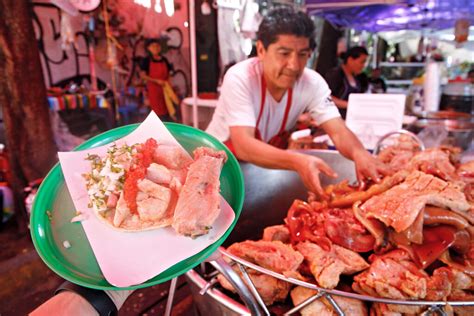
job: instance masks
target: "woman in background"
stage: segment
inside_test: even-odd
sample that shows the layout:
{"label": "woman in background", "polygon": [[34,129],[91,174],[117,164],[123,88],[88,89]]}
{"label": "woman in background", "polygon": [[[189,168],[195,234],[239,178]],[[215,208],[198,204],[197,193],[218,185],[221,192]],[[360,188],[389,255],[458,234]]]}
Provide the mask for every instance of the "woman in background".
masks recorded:
{"label": "woman in background", "polygon": [[366,91],[367,86],[362,77],[362,71],[364,70],[368,56],[368,51],[363,47],[357,46],[351,48],[346,52],[342,54],[343,63],[339,66],[330,70],[325,76],[325,79],[328,84],[331,91],[331,95],[332,99],[338,108],[341,115],[345,120],[346,115],[349,95],[352,93],[362,93]]}

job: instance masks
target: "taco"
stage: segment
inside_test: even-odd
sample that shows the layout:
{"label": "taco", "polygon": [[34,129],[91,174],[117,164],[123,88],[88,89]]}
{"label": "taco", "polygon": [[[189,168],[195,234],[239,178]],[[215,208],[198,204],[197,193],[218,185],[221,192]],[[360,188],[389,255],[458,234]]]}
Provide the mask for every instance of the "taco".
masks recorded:
{"label": "taco", "polygon": [[155,139],[151,138],[144,143],[136,144],[132,146],[124,145],[120,147],[116,145],[111,146],[104,157],[96,155],[89,155],[87,159],[91,161],[91,172],[85,175],[87,192],[90,200],[89,206],[100,220],[113,228],[124,231],[143,231],[168,226],[172,224],[174,211],[181,187],[186,178],[188,166],[194,161],[181,147],[159,144]]}

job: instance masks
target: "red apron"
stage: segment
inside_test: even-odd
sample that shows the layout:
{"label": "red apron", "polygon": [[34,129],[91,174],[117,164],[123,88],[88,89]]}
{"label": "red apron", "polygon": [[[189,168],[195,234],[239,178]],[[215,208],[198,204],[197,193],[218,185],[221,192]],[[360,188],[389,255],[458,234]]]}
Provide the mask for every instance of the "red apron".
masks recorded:
{"label": "red apron", "polygon": [[[288,91],[287,103],[286,106],[284,116],[279,132],[271,138],[268,142],[268,144],[281,149],[286,149],[288,146],[288,141],[290,133],[289,131],[285,130],[286,125],[292,101],[292,87]],[[266,83],[264,78],[262,74],[261,95],[261,102],[260,109],[256,124],[255,131],[255,138],[262,141],[261,133],[258,127],[262,116],[265,105],[266,95]],[[231,152],[235,154],[235,151],[231,140],[230,138],[223,143],[228,147]]]}
{"label": "red apron", "polygon": [[[151,109],[158,115],[164,115],[168,114],[164,97],[163,87],[155,82],[147,81],[147,86],[149,101]],[[154,79],[157,79],[165,81],[168,79],[169,72],[166,63],[162,61],[160,62],[155,62],[151,60],[149,66],[149,71],[148,76]]]}

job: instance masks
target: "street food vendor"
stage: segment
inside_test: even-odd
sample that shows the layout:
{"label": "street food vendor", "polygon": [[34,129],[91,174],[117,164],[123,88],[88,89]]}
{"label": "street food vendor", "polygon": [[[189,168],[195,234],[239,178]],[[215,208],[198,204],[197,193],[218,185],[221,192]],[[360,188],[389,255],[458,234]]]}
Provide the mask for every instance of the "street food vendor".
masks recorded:
{"label": "street food vendor", "polygon": [[368,51],[363,47],[357,46],[351,48],[346,52],[341,55],[343,63],[339,66],[330,70],[325,76],[325,78],[332,92],[332,99],[338,108],[341,115],[345,120],[347,110],[349,95],[352,93],[361,93],[365,92],[362,71],[364,70],[368,56]]}
{"label": "street food vendor", "polygon": [[220,98],[212,120],[206,131],[227,144],[240,160],[247,161],[266,168],[296,170],[308,189],[323,196],[319,176],[321,172],[329,176],[336,177],[336,173],[321,159],[313,156],[284,150],[290,129],[294,126],[300,114],[308,111],[323,130],[329,135],[341,154],[355,162],[358,179],[370,178],[377,182],[385,167],[377,162],[365,149],[353,133],[347,128],[331,98],[331,92],[327,84],[319,74],[305,66],[315,46],[314,36],[315,28],[311,19],[304,12],[297,12],[289,7],[273,9],[262,21],[257,34],[257,57],[248,59],[237,64],[229,69],[223,81]]}

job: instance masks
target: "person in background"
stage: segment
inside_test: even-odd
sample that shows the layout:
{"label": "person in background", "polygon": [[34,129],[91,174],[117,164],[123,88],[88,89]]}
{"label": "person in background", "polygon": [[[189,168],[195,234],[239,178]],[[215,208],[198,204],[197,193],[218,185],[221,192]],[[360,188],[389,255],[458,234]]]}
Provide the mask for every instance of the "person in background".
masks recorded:
{"label": "person in background", "polygon": [[376,68],[372,70],[371,78],[370,76],[369,80],[370,92],[373,93],[386,93],[387,89],[387,87],[385,81],[381,76],[381,70],[380,68]]}
{"label": "person in background", "polygon": [[170,71],[173,70],[171,65],[166,58],[162,55],[164,42],[157,39],[148,39],[145,43],[145,48],[147,52],[148,56],[143,59],[140,64],[140,76],[147,84],[147,90],[149,103],[152,110],[159,116],[162,121],[172,121],[169,110],[165,101],[165,97],[164,88],[169,78]]}
{"label": "person in background", "polygon": [[472,68],[468,71],[467,78],[470,82],[472,84],[474,84],[474,68]]}
{"label": "person in background", "polygon": [[296,11],[290,7],[279,7],[270,11],[260,25],[257,35],[257,57],[248,59],[238,63],[228,70],[224,78],[218,103],[212,119],[206,131],[223,142],[236,154],[237,158],[266,168],[293,170],[297,172],[308,189],[324,198],[325,195],[319,180],[320,172],[332,177],[338,176],[323,160],[314,156],[285,150],[287,147],[289,132],[296,124],[298,117],[306,111],[331,138],[341,154],[355,162],[357,178],[362,181],[367,177],[378,183],[381,172],[385,173],[385,167],[368,153],[354,134],[347,128],[331,98],[329,87],[319,74],[305,66],[315,47],[314,33],[315,29],[313,22],[305,13]]}
{"label": "person in background", "polygon": [[352,93],[361,93],[365,92],[364,86],[364,82],[360,76],[365,67],[368,56],[368,51],[363,47],[357,46],[351,48],[341,56],[343,61],[341,65],[328,71],[325,77],[327,83],[332,92],[331,95],[332,99],[338,108],[343,120],[346,116],[349,95]]}

